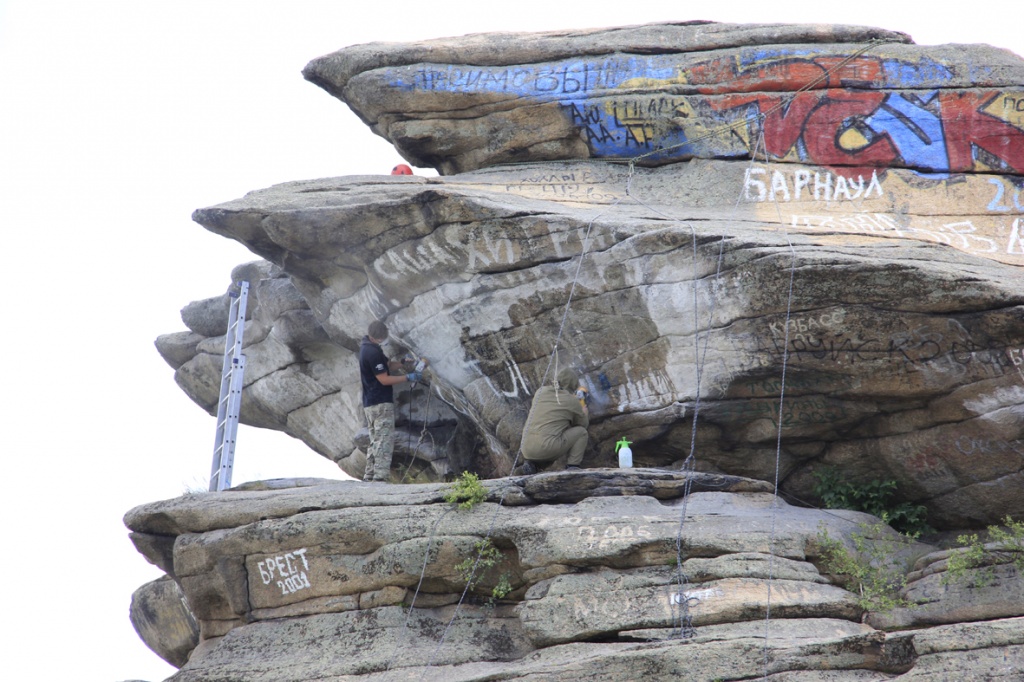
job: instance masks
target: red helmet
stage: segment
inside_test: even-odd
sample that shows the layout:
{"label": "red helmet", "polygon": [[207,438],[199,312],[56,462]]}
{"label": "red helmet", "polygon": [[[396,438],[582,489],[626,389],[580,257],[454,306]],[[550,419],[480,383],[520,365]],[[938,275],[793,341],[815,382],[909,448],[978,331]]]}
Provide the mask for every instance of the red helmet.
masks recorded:
{"label": "red helmet", "polygon": [[413,175],[413,171],[408,165],[404,164],[398,164],[391,170],[391,175]]}

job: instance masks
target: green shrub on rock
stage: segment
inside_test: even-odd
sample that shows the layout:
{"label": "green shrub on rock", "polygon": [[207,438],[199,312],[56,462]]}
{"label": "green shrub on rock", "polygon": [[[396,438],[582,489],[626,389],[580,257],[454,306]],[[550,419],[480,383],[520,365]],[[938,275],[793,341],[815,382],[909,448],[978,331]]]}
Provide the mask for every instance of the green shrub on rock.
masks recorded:
{"label": "green shrub on rock", "polygon": [[[468,590],[472,591],[484,576],[490,572],[503,560],[504,556],[500,550],[494,546],[490,538],[484,538],[475,544],[476,554],[467,558],[454,567],[467,586]],[[489,603],[502,599],[512,592],[511,577],[508,572],[504,572],[497,577],[496,583],[491,592]]]}
{"label": "green shrub on rock", "polygon": [[896,480],[874,480],[863,483],[850,482],[839,472],[833,469],[825,469],[814,473],[817,480],[814,486],[814,492],[821,500],[825,508],[836,509],[847,509],[872,514],[896,530],[912,538],[916,538],[932,530],[927,524],[927,509],[922,505],[915,505],[908,502],[894,503],[893,498],[898,490]]}
{"label": "green shrub on rock", "polygon": [[911,605],[901,594],[907,582],[904,568],[896,558],[907,537],[893,534],[884,523],[870,524],[860,524],[860,530],[850,534],[855,548],[852,552],[841,540],[832,537],[824,527],[820,528],[817,540],[824,570],[840,578],[845,588],[857,596],[857,604],[866,611],[881,612]]}
{"label": "green shrub on rock", "polygon": [[947,567],[940,584],[962,583],[975,587],[985,587],[995,579],[995,564],[1013,563],[1019,573],[1024,573],[1024,523],[1008,516],[1003,519],[1004,527],[992,525],[988,529],[990,544],[984,544],[977,533],[959,535],[957,541],[962,547],[952,552],[947,560]]}
{"label": "green shrub on rock", "polygon": [[458,479],[445,492],[444,499],[448,503],[457,504],[459,509],[468,510],[485,500],[487,495],[487,489],[481,484],[477,475],[465,470]]}

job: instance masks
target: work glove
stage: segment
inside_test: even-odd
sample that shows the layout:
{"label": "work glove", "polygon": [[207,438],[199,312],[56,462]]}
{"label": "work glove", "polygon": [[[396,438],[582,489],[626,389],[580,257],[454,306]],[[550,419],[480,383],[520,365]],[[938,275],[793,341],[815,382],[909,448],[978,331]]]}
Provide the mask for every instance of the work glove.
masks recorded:
{"label": "work glove", "polygon": [[407,379],[410,383],[418,383],[422,378],[422,374],[415,372],[411,372],[406,375]]}

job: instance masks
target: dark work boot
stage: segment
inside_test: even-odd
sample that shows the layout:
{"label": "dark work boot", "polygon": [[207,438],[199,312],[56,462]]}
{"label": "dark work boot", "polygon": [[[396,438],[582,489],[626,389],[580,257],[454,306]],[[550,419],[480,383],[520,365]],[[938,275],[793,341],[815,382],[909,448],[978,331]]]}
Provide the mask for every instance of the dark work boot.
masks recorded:
{"label": "dark work boot", "polygon": [[527,460],[523,464],[518,467],[519,475],[532,475],[537,473],[537,469],[535,465],[531,462]]}

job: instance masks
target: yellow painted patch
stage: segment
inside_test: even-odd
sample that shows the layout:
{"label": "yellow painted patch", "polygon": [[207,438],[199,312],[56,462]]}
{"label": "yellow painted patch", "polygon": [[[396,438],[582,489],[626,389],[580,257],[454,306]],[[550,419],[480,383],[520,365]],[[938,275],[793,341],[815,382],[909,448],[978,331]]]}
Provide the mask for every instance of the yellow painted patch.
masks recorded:
{"label": "yellow painted patch", "polygon": [[[654,141],[659,134],[659,129],[663,130],[666,124],[666,119],[661,117],[653,117],[643,113],[634,118],[624,116],[618,112],[617,120],[626,127],[637,142],[643,144]],[[619,90],[634,91],[644,91],[648,90],[661,91],[668,86],[685,84],[688,82],[685,72],[679,70],[674,78],[666,79],[638,78],[626,80],[619,85]],[[616,115],[614,102],[609,102],[604,105],[605,113],[610,117]],[[691,108],[687,115],[696,117]],[[678,126],[679,121],[672,121]]]}
{"label": "yellow painted patch", "polygon": [[1004,92],[996,98],[983,110],[986,113],[999,118],[1015,126],[1024,130],[1024,91],[1012,92]]}
{"label": "yellow painted patch", "polygon": [[[780,161],[783,162],[797,164],[802,163],[796,146],[794,144],[786,154]],[[760,151],[759,157],[763,158],[764,151],[762,148]]]}
{"label": "yellow painted patch", "polygon": [[617,87],[621,90],[642,90],[652,89],[659,92],[667,86],[688,83],[685,72],[680,71],[675,77],[668,79],[655,79],[642,77],[625,80]]}
{"label": "yellow painted patch", "polygon": [[1002,171],[985,163],[980,160],[976,159],[972,166],[972,172],[979,173],[987,173],[997,174]]}
{"label": "yellow painted patch", "polygon": [[746,148],[750,149],[750,135],[748,125],[741,123],[731,128],[714,121],[714,126],[707,125],[707,119],[699,116],[690,103],[684,100],[681,104],[676,106],[674,114],[670,120],[676,126],[683,130],[688,140],[692,142],[699,142],[703,140],[712,141],[713,138],[721,138],[717,143],[733,145],[738,141]]}
{"label": "yellow painted patch", "polygon": [[840,136],[838,140],[839,147],[848,151],[856,151],[862,149],[867,146],[870,142],[860,131],[855,128],[851,127],[845,130]]}

